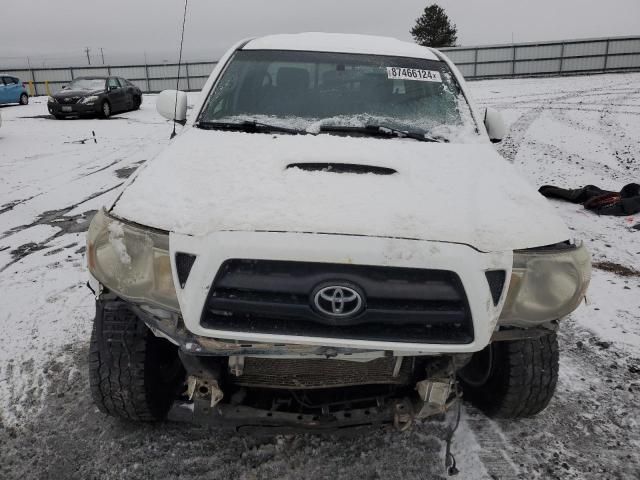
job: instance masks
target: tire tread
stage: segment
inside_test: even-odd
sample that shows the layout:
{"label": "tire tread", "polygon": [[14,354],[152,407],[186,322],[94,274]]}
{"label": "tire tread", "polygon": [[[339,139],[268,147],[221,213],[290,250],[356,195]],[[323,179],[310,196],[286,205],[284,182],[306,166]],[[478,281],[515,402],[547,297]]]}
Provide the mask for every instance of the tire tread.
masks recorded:
{"label": "tire tread", "polygon": [[118,302],[103,304],[97,302],[96,313],[91,339],[89,357],[90,388],[93,399],[99,410],[104,413],[136,421],[149,422],[163,419],[167,414],[166,401],[156,398],[151,393],[153,388],[152,379],[145,368],[153,341],[158,341],[148,329],[124,303]]}
{"label": "tire tread", "polygon": [[462,381],[466,397],[477,406],[490,416],[500,418],[518,418],[534,416],[546,408],[554,394],[557,383],[559,358],[557,335],[552,333],[539,338],[500,342],[493,345],[495,349],[493,370],[490,377],[484,385],[480,386],[467,385]]}

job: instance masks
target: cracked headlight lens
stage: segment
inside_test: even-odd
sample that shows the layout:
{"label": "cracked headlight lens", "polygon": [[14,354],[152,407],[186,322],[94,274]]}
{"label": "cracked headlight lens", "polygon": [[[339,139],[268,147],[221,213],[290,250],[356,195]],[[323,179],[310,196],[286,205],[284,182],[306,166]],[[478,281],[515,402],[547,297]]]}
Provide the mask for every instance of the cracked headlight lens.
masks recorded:
{"label": "cracked headlight lens", "polygon": [[507,297],[498,324],[528,327],[534,326],[562,318],[575,310],[585,296],[591,278],[591,256],[582,243],[574,245],[562,245],[514,252],[513,269]]}
{"label": "cracked headlight lens", "polygon": [[169,234],[128,224],[110,217],[102,208],[92,220],[87,237],[87,260],[89,270],[93,276],[110,290],[127,300],[154,304],[175,311],[179,311],[179,306],[174,285],[169,250]]}

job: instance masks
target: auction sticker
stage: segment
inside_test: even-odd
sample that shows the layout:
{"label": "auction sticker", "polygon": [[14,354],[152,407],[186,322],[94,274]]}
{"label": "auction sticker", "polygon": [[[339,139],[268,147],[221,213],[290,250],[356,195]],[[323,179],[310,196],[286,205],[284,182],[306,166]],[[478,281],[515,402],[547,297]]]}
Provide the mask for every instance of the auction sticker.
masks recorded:
{"label": "auction sticker", "polygon": [[442,82],[441,76],[439,71],[427,70],[410,68],[392,67],[386,67],[389,80],[390,79],[410,80],[432,82]]}

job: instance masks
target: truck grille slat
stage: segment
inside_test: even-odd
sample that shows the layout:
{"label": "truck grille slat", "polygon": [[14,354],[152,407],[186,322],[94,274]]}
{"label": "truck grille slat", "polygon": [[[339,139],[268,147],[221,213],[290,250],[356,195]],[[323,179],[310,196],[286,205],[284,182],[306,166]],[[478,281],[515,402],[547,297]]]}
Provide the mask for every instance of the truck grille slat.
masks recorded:
{"label": "truck grille slat", "polygon": [[[229,331],[401,342],[463,344],[473,342],[473,325],[465,292],[459,277],[453,272],[438,270],[300,262],[234,259],[226,261],[221,267],[215,279],[202,315],[201,324],[206,328]],[[312,306],[312,293],[319,284],[343,281],[357,286],[364,292],[366,307],[362,313],[352,318],[332,318],[318,313]]]}

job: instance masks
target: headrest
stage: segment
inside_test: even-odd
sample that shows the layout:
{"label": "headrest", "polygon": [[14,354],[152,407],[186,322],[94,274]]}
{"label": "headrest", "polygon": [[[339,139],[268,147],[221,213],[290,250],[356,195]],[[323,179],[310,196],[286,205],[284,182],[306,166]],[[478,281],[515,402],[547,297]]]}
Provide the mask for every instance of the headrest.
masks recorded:
{"label": "headrest", "polygon": [[287,67],[282,67],[278,70],[276,82],[277,81],[277,87],[292,90],[298,90],[307,89],[309,86],[309,71],[303,68]]}
{"label": "headrest", "polygon": [[362,77],[360,81],[361,85],[361,90],[375,93],[380,95],[385,94],[391,94],[393,91],[393,82],[388,79],[385,75],[373,74],[369,74]]}

